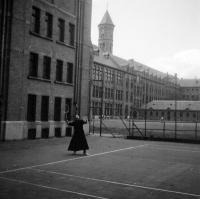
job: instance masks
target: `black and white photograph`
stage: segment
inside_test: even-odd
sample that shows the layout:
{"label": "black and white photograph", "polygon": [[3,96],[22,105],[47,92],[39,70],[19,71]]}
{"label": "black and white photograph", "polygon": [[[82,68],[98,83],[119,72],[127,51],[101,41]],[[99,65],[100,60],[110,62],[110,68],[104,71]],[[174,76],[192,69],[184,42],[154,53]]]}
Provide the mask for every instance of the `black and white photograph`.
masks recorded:
{"label": "black and white photograph", "polygon": [[0,199],[188,199],[200,198],[200,35],[200,0],[0,0]]}

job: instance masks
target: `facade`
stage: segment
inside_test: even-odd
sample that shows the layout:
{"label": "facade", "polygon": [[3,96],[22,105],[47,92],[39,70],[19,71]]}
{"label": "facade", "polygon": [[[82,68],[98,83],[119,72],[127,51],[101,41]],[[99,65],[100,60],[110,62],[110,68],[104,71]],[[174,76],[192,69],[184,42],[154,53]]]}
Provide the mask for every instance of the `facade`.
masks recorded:
{"label": "facade", "polygon": [[180,79],[179,81],[181,88],[180,87],[181,91],[181,99],[185,100],[189,100],[196,101],[200,100],[200,80],[198,79]]}
{"label": "facade", "polygon": [[177,82],[177,77],[163,73],[133,60],[126,60],[112,54],[113,49],[113,37],[114,25],[107,10],[99,26],[99,46],[94,46],[93,65],[91,75],[91,91],[90,112],[91,116],[98,115],[102,115],[105,117],[137,117],[138,112],[136,110],[145,104],[153,100],[172,99],[177,93],[177,98],[180,96],[179,91],[180,86]]}
{"label": "facade", "polygon": [[155,100],[151,102],[150,102],[145,106],[147,107],[143,106],[139,111],[139,117],[137,118],[144,118],[145,112],[146,110],[146,119],[149,120],[159,120],[162,118],[166,121],[171,121],[178,120],[176,121],[199,122],[200,120],[200,101],[181,101],[163,100]]}
{"label": "facade", "polygon": [[[174,75],[166,74],[145,65],[134,60],[126,60],[120,57],[113,55],[113,38],[114,24],[107,10],[99,25],[99,39],[98,46],[93,45],[94,50],[93,54],[93,66],[91,70],[91,81],[90,88],[91,92],[90,107],[90,116],[93,117],[96,115],[100,116],[101,115],[107,118],[128,117],[144,119],[144,108],[150,103],[155,101],[172,100],[176,101],[185,100],[200,100],[200,81],[196,80],[192,80],[178,79],[176,74]],[[184,117],[184,116],[179,119],[187,119],[185,120],[193,119],[193,116]],[[160,118],[162,111],[159,111],[154,118]],[[170,117],[171,120],[174,117]]]}
{"label": "facade", "polygon": [[91,41],[90,37],[91,19],[91,0],[8,0],[4,0],[0,2],[1,16],[1,75],[1,88],[0,92],[1,100],[1,128],[0,136],[1,140],[15,139],[34,138],[53,136],[64,136],[69,130],[65,123],[65,118],[70,119],[74,113],[78,113],[82,116],[88,116],[88,86],[89,70],[91,62]]}

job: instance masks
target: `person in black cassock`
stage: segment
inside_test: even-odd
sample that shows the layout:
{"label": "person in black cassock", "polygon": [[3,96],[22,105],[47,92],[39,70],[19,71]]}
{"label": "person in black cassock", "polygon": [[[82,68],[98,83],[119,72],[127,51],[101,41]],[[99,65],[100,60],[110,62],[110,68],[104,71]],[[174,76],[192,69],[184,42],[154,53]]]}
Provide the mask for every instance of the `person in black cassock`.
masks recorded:
{"label": "person in black cassock", "polygon": [[76,153],[76,151],[83,150],[83,154],[86,155],[87,155],[86,150],[90,149],[89,148],[84,132],[83,127],[83,125],[87,123],[87,121],[85,121],[81,119],[80,119],[78,115],[76,115],[74,121],[70,122],[67,121],[67,124],[71,126],[74,126],[74,133],[70,142],[68,149],[69,151],[73,151],[75,155]]}

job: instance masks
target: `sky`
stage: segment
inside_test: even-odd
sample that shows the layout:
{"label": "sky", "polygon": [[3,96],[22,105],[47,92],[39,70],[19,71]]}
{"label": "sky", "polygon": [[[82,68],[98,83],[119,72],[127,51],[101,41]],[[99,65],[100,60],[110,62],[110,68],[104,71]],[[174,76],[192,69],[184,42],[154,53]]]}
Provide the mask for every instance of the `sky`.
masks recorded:
{"label": "sky", "polygon": [[178,78],[200,78],[200,0],[92,0],[92,26],[91,35],[92,43],[98,45],[98,26],[106,10],[107,9],[115,26],[114,30],[113,47],[113,54],[128,60],[129,59],[133,59],[136,61],[163,72],[168,73],[173,75],[177,73]]}

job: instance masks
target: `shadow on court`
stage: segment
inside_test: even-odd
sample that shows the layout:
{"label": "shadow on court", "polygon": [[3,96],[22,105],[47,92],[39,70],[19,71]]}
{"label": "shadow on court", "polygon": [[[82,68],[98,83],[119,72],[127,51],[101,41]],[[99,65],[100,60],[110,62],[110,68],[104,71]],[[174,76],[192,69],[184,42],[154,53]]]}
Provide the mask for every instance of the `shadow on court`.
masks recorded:
{"label": "shadow on court", "polygon": [[93,198],[110,199],[131,199],[136,198],[147,199],[185,199],[200,198],[200,191],[199,187],[200,181],[200,145],[177,143],[134,140],[128,140],[121,138],[113,138],[93,136],[87,136],[90,148],[88,156],[84,156],[81,151],[76,155],[72,155],[72,153],[67,151],[70,138],[58,138],[34,140],[17,141],[0,143],[0,199],[14,198],[31,199],[61,198],[74,199],[80,198],[85,199]]}

